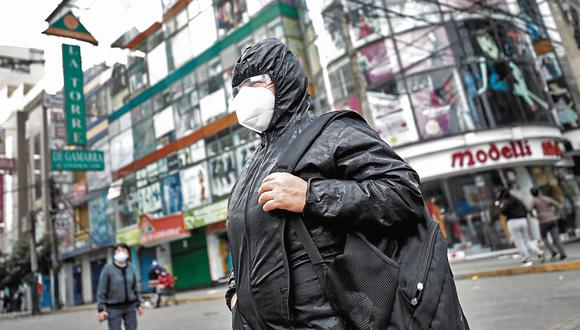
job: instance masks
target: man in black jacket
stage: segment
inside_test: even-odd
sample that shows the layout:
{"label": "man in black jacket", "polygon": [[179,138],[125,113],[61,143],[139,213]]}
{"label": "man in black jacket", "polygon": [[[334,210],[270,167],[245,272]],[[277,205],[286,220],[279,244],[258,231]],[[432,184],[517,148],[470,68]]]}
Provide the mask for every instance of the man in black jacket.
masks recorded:
{"label": "man in black jacket", "polygon": [[[289,212],[300,214],[324,260],[332,260],[343,251],[346,234],[354,229],[370,233],[392,233],[406,223],[415,225],[422,217],[424,207],[417,174],[365,122],[350,118],[343,118],[332,123],[316,140],[297,165],[293,175],[286,173],[273,173],[277,160],[291,141],[317,118],[309,110],[308,80],[297,58],[278,39],[267,39],[246,49],[236,63],[233,70],[233,106],[240,124],[259,133],[261,138],[261,145],[248,161],[230,195],[227,228],[234,269],[225,301],[233,312],[233,329],[343,329],[347,327],[343,320],[334,312],[318,280],[314,269],[292,226],[285,216]],[[447,298],[436,297],[433,301],[441,300],[445,302]],[[459,320],[462,316],[448,315]],[[454,324],[445,329],[455,329]]]}
{"label": "man in black jacket", "polygon": [[525,266],[530,266],[534,263],[529,259],[533,254],[537,255],[542,263],[544,260],[544,254],[529,238],[529,231],[527,215],[528,211],[524,203],[510,193],[508,189],[503,189],[497,199],[495,205],[500,208],[501,214],[505,215],[507,219],[507,225],[512,239],[519,253],[523,256],[522,265]]}

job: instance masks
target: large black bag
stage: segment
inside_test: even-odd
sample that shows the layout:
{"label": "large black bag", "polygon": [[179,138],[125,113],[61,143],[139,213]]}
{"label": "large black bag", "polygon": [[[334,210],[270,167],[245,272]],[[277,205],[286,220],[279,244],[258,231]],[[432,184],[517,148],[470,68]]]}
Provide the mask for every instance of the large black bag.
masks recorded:
{"label": "large black bag", "polygon": [[[419,248],[409,252],[412,256],[406,259],[405,265],[411,260],[414,264],[412,268],[407,267],[414,274],[400,274],[400,264],[391,258],[389,251],[389,241],[386,237],[377,243],[372,244],[363,232],[351,231],[347,236],[344,252],[331,261],[323,259],[304,223],[297,215],[290,215],[289,225],[293,226],[314,267],[318,278],[334,311],[354,329],[416,328],[420,329],[437,328],[437,323],[445,323],[445,329],[469,329],[459,305],[446,254],[446,244],[440,245],[443,238],[437,225],[425,208],[422,231],[411,231],[416,237],[408,241],[419,242]],[[301,133],[291,144],[278,160],[277,171],[292,173],[302,157],[317,138],[331,122],[342,117],[348,117],[364,120],[357,113],[350,111],[335,111],[322,115]],[[449,306],[418,309],[427,281],[427,277],[432,267],[436,267],[437,276],[433,276],[432,281],[437,281],[438,291],[433,290],[435,295],[446,295],[444,305],[455,305],[455,322],[447,322],[451,315],[441,315],[443,322],[438,321],[436,314],[450,314]],[[439,239],[439,248],[438,261],[432,264],[436,243]],[[428,301],[434,301],[433,305],[438,305],[441,297],[431,297]],[[399,260],[406,256],[400,255]]]}

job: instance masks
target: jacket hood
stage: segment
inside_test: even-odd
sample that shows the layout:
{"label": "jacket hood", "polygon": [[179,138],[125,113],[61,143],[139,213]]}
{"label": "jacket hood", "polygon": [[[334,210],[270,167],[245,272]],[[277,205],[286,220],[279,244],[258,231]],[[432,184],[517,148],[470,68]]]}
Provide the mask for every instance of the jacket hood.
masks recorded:
{"label": "jacket hood", "polygon": [[281,128],[287,125],[292,118],[297,118],[301,114],[309,110],[310,102],[308,92],[308,78],[299,60],[289,49],[286,45],[276,38],[269,38],[252,45],[245,49],[240,57],[236,62],[233,69],[232,87],[237,86],[246,79],[257,75],[268,74],[272,79],[276,89],[275,98],[275,108],[273,117],[266,132]]}

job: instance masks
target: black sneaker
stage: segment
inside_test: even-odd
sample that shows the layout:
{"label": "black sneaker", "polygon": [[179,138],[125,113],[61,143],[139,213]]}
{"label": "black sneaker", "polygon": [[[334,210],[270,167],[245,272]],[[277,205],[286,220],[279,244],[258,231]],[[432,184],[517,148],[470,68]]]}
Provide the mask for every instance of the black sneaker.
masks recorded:
{"label": "black sneaker", "polygon": [[549,260],[554,261],[557,259],[558,253],[552,253],[551,259]]}

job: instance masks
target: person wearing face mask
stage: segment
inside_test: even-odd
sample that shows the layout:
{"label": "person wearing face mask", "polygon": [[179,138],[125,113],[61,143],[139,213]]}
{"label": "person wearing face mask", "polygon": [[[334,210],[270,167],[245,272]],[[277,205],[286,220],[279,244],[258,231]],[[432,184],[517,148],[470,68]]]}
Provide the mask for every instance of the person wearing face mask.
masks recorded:
{"label": "person wearing face mask", "polygon": [[142,315],[143,311],[139,298],[137,290],[137,278],[130,261],[130,249],[128,245],[123,243],[117,243],[114,248],[114,254],[113,261],[109,263],[102,269],[99,280],[97,292],[98,314],[97,321],[102,322],[108,319],[108,326],[109,330],[121,330],[121,325],[124,321],[124,328],[127,330],[133,330],[137,329],[137,314]]}
{"label": "person wearing face mask", "polygon": [[[355,227],[368,233],[390,233],[394,236],[407,225],[413,226],[424,218],[425,207],[419,187],[419,177],[365,121],[345,116],[334,121],[317,137],[291,173],[277,171],[279,159],[296,138],[318,118],[312,112],[308,91],[309,81],[298,58],[278,39],[268,38],[245,49],[233,68],[231,107],[235,110],[239,124],[260,134],[261,146],[250,156],[230,194],[228,208],[227,231],[233,266],[225,299],[232,313],[232,325],[234,329],[348,329],[353,328],[333,308],[311,261],[297,233],[296,222],[288,221],[287,217],[300,217],[324,261],[331,262],[344,251],[347,234]],[[461,325],[449,323],[442,327],[437,325],[441,320],[433,320],[432,329],[465,329],[460,309],[454,309],[456,299],[450,294],[433,300],[441,301],[449,315],[445,322],[455,317]],[[407,318],[399,317],[394,322],[407,323]],[[394,328],[409,328],[395,323]],[[453,284],[446,284],[446,288],[455,289]],[[406,271],[414,277],[417,273]]]}

